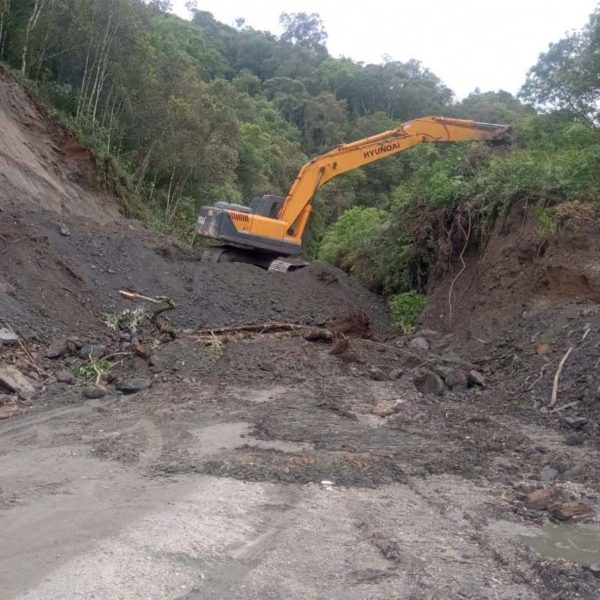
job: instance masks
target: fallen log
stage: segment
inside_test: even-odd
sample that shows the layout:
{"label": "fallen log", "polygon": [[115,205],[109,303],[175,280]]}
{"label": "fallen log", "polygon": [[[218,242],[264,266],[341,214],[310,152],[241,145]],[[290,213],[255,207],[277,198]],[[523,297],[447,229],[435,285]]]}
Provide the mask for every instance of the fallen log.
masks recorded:
{"label": "fallen log", "polygon": [[200,329],[191,334],[195,337],[208,337],[239,333],[257,333],[259,334],[286,331],[293,331],[314,329],[308,326],[291,323],[271,321],[263,323],[241,325],[217,328]]}

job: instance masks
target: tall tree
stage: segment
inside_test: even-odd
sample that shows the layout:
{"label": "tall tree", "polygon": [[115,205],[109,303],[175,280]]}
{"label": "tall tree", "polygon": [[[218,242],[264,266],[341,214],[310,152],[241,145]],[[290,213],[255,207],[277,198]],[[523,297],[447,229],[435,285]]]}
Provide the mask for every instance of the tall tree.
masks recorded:
{"label": "tall tree", "polygon": [[280,23],[284,26],[285,30],[281,36],[282,41],[315,51],[323,51],[328,36],[326,32],[320,16],[315,13],[308,14],[304,12],[297,13],[282,13],[280,16]]}
{"label": "tall tree", "polygon": [[537,64],[529,71],[527,79],[520,92],[521,97],[543,108],[558,108],[584,118],[596,124],[600,124],[600,8],[590,15],[589,23],[580,31],[573,33],[550,45],[549,49],[539,57]]}

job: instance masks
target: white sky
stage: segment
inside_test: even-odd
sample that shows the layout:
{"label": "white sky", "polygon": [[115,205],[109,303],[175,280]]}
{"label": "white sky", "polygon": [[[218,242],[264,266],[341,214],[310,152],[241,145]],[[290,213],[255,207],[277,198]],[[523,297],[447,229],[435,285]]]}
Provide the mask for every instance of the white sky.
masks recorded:
{"label": "white sky", "polygon": [[[320,14],[329,35],[328,48],[333,56],[345,56],[363,62],[381,62],[384,54],[402,62],[414,57],[428,67],[462,98],[478,86],[482,91],[502,89],[516,93],[524,81],[526,73],[550,42],[557,41],[568,31],[581,28],[599,1],[595,0],[398,0],[392,2],[385,0],[253,0],[247,3],[240,0],[198,0],[198,8],[212,13],[218,20],[230,25],[239,17],[243,17],[251,27],[280,34],[279,15],[283,12],[315,12]],[[184,0],[173,0],[175,13],[188,18]]]}

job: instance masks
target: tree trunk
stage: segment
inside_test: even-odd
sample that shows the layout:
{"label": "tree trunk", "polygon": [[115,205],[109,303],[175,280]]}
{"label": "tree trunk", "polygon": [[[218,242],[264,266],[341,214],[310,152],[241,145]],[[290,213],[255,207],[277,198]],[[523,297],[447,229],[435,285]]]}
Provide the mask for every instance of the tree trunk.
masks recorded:
{"label": "tree trunk", "polygon": [[0,60],[2,60],[4,53],[5,41],[7,30],[6,22],[8,18],[10,11],[10,0],[0,0],[1,4],[0,13]]}
{"label": "tree trunk", "polygon": [[36,25],[43,8],[45,0],[35,0],[33,11],[28,21],[25,32],[25,37],[21,60],[21,71],[24,76],[26,74],[27,64],[27,55],[29,47],[29,42],[31,33]]}

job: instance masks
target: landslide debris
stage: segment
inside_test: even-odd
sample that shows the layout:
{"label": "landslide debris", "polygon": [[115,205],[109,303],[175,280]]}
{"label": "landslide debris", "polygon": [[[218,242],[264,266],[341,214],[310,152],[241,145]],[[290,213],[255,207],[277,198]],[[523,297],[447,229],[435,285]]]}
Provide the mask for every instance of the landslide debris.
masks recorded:
{"label": "landslide debris", "polygon": [[82,334],[99,340],[105,332],[104,315],[128,306],[116,293],[121,289],[131,289],[143,294],[172,297],[178,307],[168,316],[178,328],[194,329],[268,320],[285,320],[303,323],[323,323],[335,315],[362,311],[376,331],[383,332],[388,326],[387,308],[380,299],[363,288],[340,270],[324,265],[315,265],[285,276],[243,264],[201,264],[197,253],[172,238],[148,230],[139,222],[124,217],[119,211],[119,202],[99,185],[94,159],[65,128],[51,121],[43,107],[11,76],[0,68],[0,171],[3,181],[0,191],[0,315],[21,333],[41,335],[48,343],[59,334]]}

